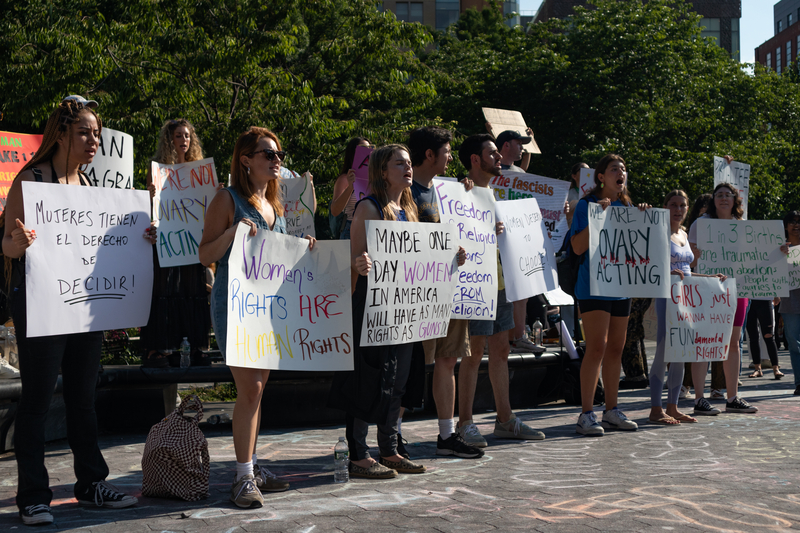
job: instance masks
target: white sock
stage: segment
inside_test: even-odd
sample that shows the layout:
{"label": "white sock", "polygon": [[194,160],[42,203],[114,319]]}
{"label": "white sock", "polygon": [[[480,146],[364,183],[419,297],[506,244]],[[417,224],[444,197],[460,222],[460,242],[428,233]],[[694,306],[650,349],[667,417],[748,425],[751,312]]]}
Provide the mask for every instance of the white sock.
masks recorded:
{"label": "white sock", "polygon": [[244,463],[236,462],[236,479],[237,481],[243,477],[248,474],[252,475],[253,471],[253,465],[252,461]]}
{"label": "white sock", "polygon": [[701,397],[702,398],[696,398],[695,401],[695,406],[699,404],[702,399],[705,399]]}
{"label": "white sock", "polygon": [[738,394],[732,398],[729,398],[725,401],[728,403],[730,403],[734,401],[738,396]]}
{"label": "white sock", "polygon": [[438,422],[439,432],[439,436],[444,440],[450,437],[455,431],[455,424],[453,418],[447,419],[439,419]]}
{"label": "white sock", "polygon": [[402,418],[398,418],[397,423],[397,429],[398,434],[400,434],[402,433],[401,428],[402,422]]}
{"label": "white sock", "polygon": [[257,464],[257,455],[254,453],[252,456],[252,465],[254,468]]}

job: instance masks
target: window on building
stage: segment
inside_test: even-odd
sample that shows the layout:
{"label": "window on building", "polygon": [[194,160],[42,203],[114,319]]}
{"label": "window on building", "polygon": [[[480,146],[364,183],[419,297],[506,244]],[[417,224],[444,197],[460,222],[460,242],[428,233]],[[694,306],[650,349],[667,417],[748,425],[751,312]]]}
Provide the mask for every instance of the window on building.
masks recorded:
{"label": "window on building", "polygon": [[776,23],[776,34],[781,32],[783,30],[782,23],[783,22],[782,20],[778,20]]}
{"label": "window on building", "polygon": [[731,18],[731,45],[732,57],[736,62],[740,61],[740,34],[739,30],[740,22],[738,18]]}
{"label": "window on building", "polygon": [[787,19],[787,27],[791,26],[792,25],[794,21],[793,18],[793,14],[789,13]]}
{"label": "window on building", "polygon": [[767,53],[766,58],[766,65],[767,69],[771,69],[772,67],[772,63],[771,65],[772,59],[772,55],[771,53]]}
{"label": "window on building", "polygon": [[786,58],[785,63],[787,68],[789,67],[791,62],[792,56],[792,43],[791,41],[787,41],[786,46]]}
{"label": "window on building", "polygon": [[702,37],[710,37],[716,39],[718,44],[720,40],[720,18],[701,18],[700,23],[701,29],[702,27],[701,34]]}
{"label": "window on building", "polygon": [[450,25],[458,21],[460,14],[460,0],[436,0],[435,8],[436,10],[436,30],[444,30]]}
{"label": "window on building", "polygon": [[781,74],[782,65],[781,54],[781,47],[777,47],[775,56],[776,62],[776,73]]}
{"label": "window on building", "polygon": [[423,2],[396,2],[396,10],[395,12],[397,19],[406,22],[416,22],[423,23]]}

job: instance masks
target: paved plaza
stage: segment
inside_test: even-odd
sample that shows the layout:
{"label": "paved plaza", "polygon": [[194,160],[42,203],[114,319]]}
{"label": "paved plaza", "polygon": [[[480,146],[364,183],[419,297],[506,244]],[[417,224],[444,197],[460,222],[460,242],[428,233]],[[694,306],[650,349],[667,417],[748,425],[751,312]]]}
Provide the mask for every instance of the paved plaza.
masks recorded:
{"label": "paved plaza", "polygon": [[[476,414],[476,422],[490,444],[484,457],[475,461],[435,456],[436,417],[412,413],[402,424],[412,457],[428,465],[427,474],[402,476],[388,481],[356,480],[334,485],[332,450],[344,426],[282,430],[261,429],[259,454],[272,471],[292,482],[289,492],[265,495],[265,506],[258,510],[238,510],[228,499],[235,461],[229,425],[205,426],[211,459],[211,497],[194,503],[141,497],[141,456],[146,434],[105,434],[100,442],[111,469],[110,481],[121,489],[140,498],[138,507],[116,511],[80,508],[72,496],[72,457],[64,440],[47,445],[47,463],[55,493],[53,504],[55,524],[38,529],[112,532],[277,531],[297,533],[395,531],[399,532],[568,531],[782,531],[800,528],[800,397],[793,396],[794,384],[787,353],[781,352],[781,364],[787,375],[782,381],[774,381],[770,370],[763,378],[748,379],[743,371],[743,396],[759,408],[758,414],[723,414],[674,427],[648,425],[649,389],[621,392],[621,406],[641,427],[634,433],[608,433],[602,438],[581,437],[573,431],[580,408],[561,403],[516,411],[523,420],[548,435],[544,442],[501,441],[492,437],[494,413]],[[16,464],[12,452],[0,456],[0,531],[25,530],[15,508]],[[681,401],[681,405],[688,413],[691,401]],[[370,443],[375,446],[373,428]]]}

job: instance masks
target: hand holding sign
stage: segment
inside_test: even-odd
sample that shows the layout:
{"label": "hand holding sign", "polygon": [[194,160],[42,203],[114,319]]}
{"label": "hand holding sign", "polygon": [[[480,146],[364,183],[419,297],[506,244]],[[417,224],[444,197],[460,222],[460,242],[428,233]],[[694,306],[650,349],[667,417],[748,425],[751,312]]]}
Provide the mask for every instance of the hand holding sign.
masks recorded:
{"label": "hand holding sign", "polygon": [[36,237],[35,230],[28,230],[20,220],[18,217],[15,220],[16,227],[11,233],[12,239],[15,245],[24,250],[31,246]]}

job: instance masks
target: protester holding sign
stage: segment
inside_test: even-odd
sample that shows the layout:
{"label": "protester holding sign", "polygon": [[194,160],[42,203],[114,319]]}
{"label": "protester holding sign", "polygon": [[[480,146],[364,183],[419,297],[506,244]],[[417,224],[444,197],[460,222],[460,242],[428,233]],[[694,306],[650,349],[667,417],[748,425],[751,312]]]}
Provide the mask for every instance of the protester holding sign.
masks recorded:
{"label": "protester holding sign", "polygon": [[[797,282],[795,282],[788,298],[782,298],[780,311],[784,324],[784,332],[789,351],[790,359],[794,375],[795,387],[794,395],[800,395],[800,289]],[[800,280],[799,270],[800,264],[800,211],[795,210],[788,213],[783,220],[790,252],[789,259],[792,267],[790,271],[794,280]]]}
{"label": "protester holding sign", "polygon": [[343,211],[346,217],[345,223],[339,227],[337,232],[334,232],[334,236],[345,240],[350,238],[350,229],[357,200],[355,196],[353,186],[356,176],[353,165],[356,149],[358,146],[369,147],[370,143],[366,138],[360,137],[353,137],[347,144],[345,149],[344,160],[340,175],[337,178],[334,186],[333,199],[330,206],[330,211],[331,215],[338,218]]}
{"label": "protester holding sign", "polygon": [[[218,192],[209,206],[198,256],[204,266],[217,261],[216,279],[212,290],[211,309],[213,326],[220,349],[225,355],[227,343],[228,276],[231,247],[240,222],[251,227],[250,236],[254,236],[257,228],[286,234],[286,229],[279,183],[281,165],[286,156],[276,135],[266,128],[252,127],[238,137],[232,157],[229,187]],[[261,398],[269,376],[270,370],[230,366],[237,389],[237,397],[233,415],[233,436],[236,459],[236,473],[229,498],[238,506],[244,508],[262,507],[263,503],[261,492],[275,492],[287,490],[289,484],[279,479],[265,467],[257,463],[256,449],[261,417]],[[316,240],[309,236],[310,248]]]}
{"label": "protester holding sign", "polygon": [[77,186],[91,186],[88,179],[79,168],[91,162],[98,150],[101,123],[94,110],[98,103],[78,97],[71,97],[61,102],[48,119],[40,148],[16,177],[10,189],[6,209],[2,216],[4,224],[3,252],[7,266],[11,261],[11,311],[16,329],[22,387],[22,392],[15,419],[15,453],[19,474],[16,502],[22,522],[27,525],[53,523],[50,505],[53,494],[48,485],[48,476],[44,461],[46,420],[59,373],[62,375],[69,445],[74,455],[76,481],[73,491],[78,504],[114,508],[128,507],[137,503],[137,498],[121,493],[105,480],[110,472],[99,448],[95,403],[95,392],[103,335],[102,331],[33,337],[28,337],[25,267],[26,250],[36,244],[36,233],[26,228],[23,209],[22,182],[39,182]]}
{"label": "protester holding sign", "polygon": [[[667,381],[668,385],[667,409],[665,413],[662,406],[662,394],[666,365],[665,361],[666,327],[666,299],[660,298],[655,301],[658,318],[657,349],[650,371],[651,411],[649,417],[651,423],[665,425],[674,425],[683,422],[696,423],[696,419],[679,411],[677,405],[684,372],[684,364],[676,363],[670,364]],[[686,276],[692,276],[690,265],[694,257],[682,224],[687,215],[689,198],[683,190],[674,190],[667,194],[664,207],[669,210],[671,227],[670,240],[671,274],[679,276],[682,280]],[[719,414],[719,410],[714,408],[705,400],[701,400],[695,407],[695,415]],[[692,369],[697,368],[699,381],[704,381],[708,363],[692,363]],[[722,281],[728,278],[723,273],[716,276]]]}
{"label": "protester holding sign", "polygon": [[[629,419],[617,406],[622,351],[625,343],[628,319],[631,308],[630,298],[592,296],[590,290],[590,278],[588,254],[589,249],[589,203],[598,203],[604,210],[610,206],[633,206],[627,187],[627,173],[625,163],[620,155],[610,154],[602,158],[595,168],[595,188],[577,203],[571,230],[571,248],[576,255],[586,254],[582,260],[574,293],[578,299],[586,337],[586,349],[580,372],[582,411],[576,429],[579,434],[602,436],[605,429],[636,430],[639,426]],[[593,401],[601,367],[607,409],[603,412],[602,424],[598,422],[593,411]],[[638,207],[643,210],[650,206],[642,204]]]}
{"label": "protester holding sign", "polygon": [[[413,343],[372,346],[361,346],[363,320],[367,304],[367,276],[373,268],[367,247],[366,220],[408,221],[418,222],[418,214],[410,189],[413,179],[413,170],[408,150],[404,145],[392,144],[378,149],[371,154],[369,164],[369,180],[370,194],[357,203],[351,228],[351,265],[353,276],[353,332],[356,343],[354,351],[354,371],[337,373],[332,384],[328,405],[346,411],[346,433],[350,456],[349,472],[351,477],[374,479],[394,478],[398,473],[423,473],[427,468],[402,456],[397,453],[398,431],[397,421],[410,370]],[[379,463],[370,457],[366,439],[370,423],[376,424],[380,458]]]}
{"label": "protester holding sign", "polygon": [[[738,396],[738,377],[740,365],[740,350],[739,339],[744,322],[748,303],[748,298],[737,298],[737,307],[734,319],[731,341],[728,352],[728,358],[721,363],[724,371],[727,397],[726,412],[754,413],[759,410]],[[729,184],[721,183],[715,187],[712,196],[713,200],[708,206],[706,213],[695,221],[690,228],[688,238],[692,252],[697,259],[702,253],[698,245],[697,233],[699,224],[706,219],[741,220],[743,212],[741,199],[738,194],[736,188]],[[693,371],[693,380],[695,384],[696,407],[703,402],[704,390],[705,372],[703,376],[703,381],[698,381],[700,376]]]}
{"label": "protester holding sign", "polygon": [[574,165],[571,170],[571,178],[572,182],[569,189],[567,200],[569,206],[569,210],[567,213],[567,223],[571,226],[574,213],[578,202],[582,196],[580,189],[581,170],[590,168],[586,163],[581,162]]}
{"label": "protester holding sign", "polygon": [[[184,336],[188,339],[192,350],[192,365],[209,366],[211,361],[200,350],[208,347],[208,336],[211,323],[205,283],[205,269],[200,263],[169,267],[159,267],[157,247],[153,246],[154,278],[151,311],[147,326],[141,328],[141,338],[144,350],[143,366],[156,367],[166,367],[168,353],[176,354]],[[160,131],[156,151],[151,160],[157,163],[170,165],[202,160],[204,156],[201,144],[193,126],[185,119],[166,120]],[[147,173],[147,187],[153,199],[156,195],[156,181],[151,172]],[[177,356],[172,356],[172,366],[177,366],[179,361]]]}

